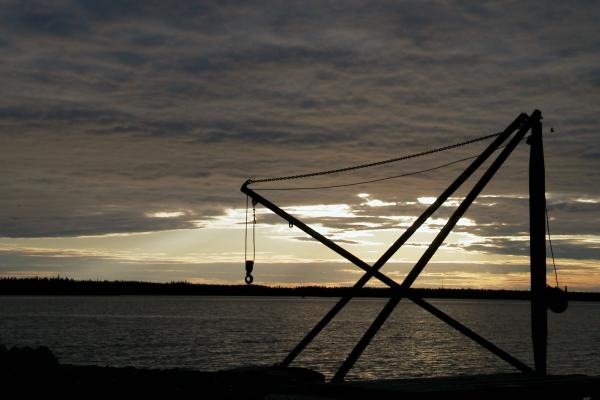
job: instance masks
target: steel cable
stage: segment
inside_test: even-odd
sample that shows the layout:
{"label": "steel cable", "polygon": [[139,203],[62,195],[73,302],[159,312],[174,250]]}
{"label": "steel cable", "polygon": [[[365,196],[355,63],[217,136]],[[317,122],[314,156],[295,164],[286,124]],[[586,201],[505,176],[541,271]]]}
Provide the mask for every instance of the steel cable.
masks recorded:
{"label": "steel cable", "polygon": [[474,143],[499,136],[502,132],[492,134],[487,135],[451,145],[433,149],[426,151],[403,156],[385,160],[369,163],[352,166],[336,169],[314,172],[310,173],[286,176],[255,179],[248,179],[247,185],[259,183],[298,179],[331,174],[345,172],[372,167],[378,166],[400,161],[419,157],[456,148]]}

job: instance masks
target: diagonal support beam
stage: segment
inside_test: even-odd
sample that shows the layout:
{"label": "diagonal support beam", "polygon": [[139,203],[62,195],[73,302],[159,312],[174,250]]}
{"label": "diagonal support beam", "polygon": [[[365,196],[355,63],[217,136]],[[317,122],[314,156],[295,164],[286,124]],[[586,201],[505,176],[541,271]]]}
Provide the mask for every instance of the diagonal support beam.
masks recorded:
{"label": "diagonal support beam", "polygon": [[[438,197],[434,203],[430,205],[396,241],[355,284],[352,292],[361,288],[373,277],[398,250],[440,206],[474,173],[498,148],[527,118],[527,114],[521,114],[464,170],[454,182],[450,184],[446,190]],[[349,302],[352,298],[352,294],[341,298],[334,306],[313,328],[298,344],[288,355],[280,365],[284,366],[288,366],[304,349]]]}
{"label": "diagonal support beam", "polygon": [[411,295],[406,296],[413,302],[448,324],[492,353],[521,371],[525,373],[532,373],[535,371],[525,364],[498,347],[491,342],[487,340],[456,320],[446,314],[431,304],[421,298]]}
{"label": "diagonal support beam", "polygon": [[[443,312],[430,305],[427,307],[423,305],[427,302],[415,296],[410,296],[409,298],[435,316],[461,332],[516,368],[524,372],[529,372],[530,370],[525,364],[510,355],[479,335],[469,329]],[[282,210],[266,199],[250,189],[246,187],[242,187],[242,191],[289,222],[295,225],[343,256],[360,268],[366,271],[370,270],[371,266],[357,257],[348,252],[333,242],[324,237],[314,230],[291,215]],[[375,277],[390,287],[401,290],[399,284],[379,271],[370,271],[371,275]],[[319,329],[319,332],[326,324]],[[323,240],[319,240],[320,236]],[[339,309],[345,305],[344,303]]]}
{"label": "diagonal support beam", "polygon": [[[541,114],[539,110],[535,110],[527,121],[522,125],[517,133],[508,144],[471,190],[427,249],[401,284],[401,289],[408,289],[414,282],[438,249],[459,220],[464,214],[475,199],[480,193],[516,147],[530,128],[532,124],[541,119]],[[352,367],[364,350],[395,308],[402,298],[402,290],[398,294],[394,294],[372,323],[351,352],[335,375],[332,381],[341,381]]]}
{"label": "diagonal support beam", "polygon": [[[424,307],[420,303],[420,305],[435,316],[462,332],[459,326],[463,326],[464,334],[509,363],[518,369],[525,371],[522,367],[524,364],[507,353],[498,348],[482,337],[467,328],[444,313],[440,310],[432,311],[434,306]],[[243,186],[242,191],[250,196],[255,200],[290,222],[294,224],[307,233],[311,235],[315,235],[317,240],[321,235],[294,217],[288,214],[284,211],[250,189]],[[400,290],[400,285],[396,282],[380,272],[371,272],[374,276],[391,287]],[[370,265],[346,251],[344,255],[357,266],[366,271],[370,270]],[[324,240],[331,242],[331,246],[334,250],[339,249],[344,249],[327,239],[323,237]],[[415,301],[419,297],[414,296],[410,296],[411,300]],[[468,331],[470,334],[464,333]],[[449,322],[454,320],[454,323]]]}
{"label": "diagonal support beam", "polygon": [[[278,207],[268,200],[248,187],[249,182],[247,182],[242,186],[241,191],[249,196],[255,201],[261,204],[293,225],[294,225],[346,259],[365,271],[369,270],[371,266],[337,244],[316,231],[285,211]],[[397,282],[390,278],[380,272],[378,272],[373,275],[382,282],[391,287],[397,285]]]}

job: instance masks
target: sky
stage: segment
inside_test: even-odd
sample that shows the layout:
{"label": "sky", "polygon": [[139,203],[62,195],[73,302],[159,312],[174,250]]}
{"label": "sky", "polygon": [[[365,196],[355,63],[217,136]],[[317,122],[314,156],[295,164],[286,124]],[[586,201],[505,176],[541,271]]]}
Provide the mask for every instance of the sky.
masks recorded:
{"label": "sky", "polygon": [[[239,190],[245,179],[307,173],[402,156],[501,131],[520,113],[540,109],[543,115],[547,202],[559,283],[573,290],[600,290],[600,116],[600,4],[596,1],[408,1],[386,2],[344,1],[175,1],[1,1],[0,13],[0,74],[3,94],[0,103],[0,277],[61,276],[79,279],[122,279],[242,284],[244,275],[245,196]],[[528,145],[522,142],[462,219],[414,285],[424,287],[527,288],[529,284]],[[467,165],[465,161],[446,168],[382,182],[329,190],[265,191],[263,195],[369,263],[373,263]],[[350,285],[360,278],[362,271],[259,205],[257,209],[255,283],[271,285]],[[481,153],[489,140],[426,157],[348,173],[281,183],[278,187],[332,185],[410,173]],[[383,272],[400,282],[478,178],[479,172],[460,189],[383,268]],[[548,282],[554,284],[554,273],[548,258]]]}

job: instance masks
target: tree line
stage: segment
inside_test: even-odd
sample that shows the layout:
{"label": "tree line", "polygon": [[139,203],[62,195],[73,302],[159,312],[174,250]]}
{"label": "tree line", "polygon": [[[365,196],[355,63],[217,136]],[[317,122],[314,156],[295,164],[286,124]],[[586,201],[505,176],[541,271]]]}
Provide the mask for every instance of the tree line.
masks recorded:
{"label": "tree line", "polygon": [[[350,287],[302,286],[292,287],[253,285],[224,285],[193,283],[183,281],[163,283],[136,281],[78,280],[61,277],[48,277],[18,278],[8,277],[0,279],[0,295],[64,295],[87,296],[145,295],[228,296],[287,296],[310,297],[339,297],[351,294],[356,297],[389,298],[393,293],[393,289],[388,288],[370,287],[354,290]],[[406,296],[414,295],[425,298],[488,299],[502,299],[529,300],[529,291],[513,290],[434,288],[415,288],[401,293]],[[581,300],[600,301],[600,293],[582,292],[569,292],[568,297],[572,300]]]}

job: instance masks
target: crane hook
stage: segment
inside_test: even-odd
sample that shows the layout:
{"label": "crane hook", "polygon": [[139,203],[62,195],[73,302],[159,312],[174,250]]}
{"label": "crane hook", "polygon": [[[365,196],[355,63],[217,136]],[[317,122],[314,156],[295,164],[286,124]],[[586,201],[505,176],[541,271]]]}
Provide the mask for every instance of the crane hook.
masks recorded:
{"label": "crane hook", "polygon": [[246,274],[245,279],[244,278],[246,284],[251,284],[253,281],[252,270],[253,272],[254,261],[252,260],[246,260],[246,264],[245,266],[246,270]]}

